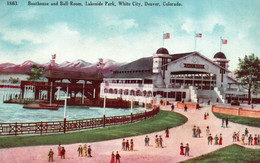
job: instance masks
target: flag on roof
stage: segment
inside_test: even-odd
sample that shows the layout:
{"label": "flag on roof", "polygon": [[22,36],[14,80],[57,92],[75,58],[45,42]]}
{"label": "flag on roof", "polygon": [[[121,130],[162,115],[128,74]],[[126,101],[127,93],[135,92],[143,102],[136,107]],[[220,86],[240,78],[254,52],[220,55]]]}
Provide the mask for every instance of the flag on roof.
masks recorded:
{"label": "flag on roof", "polygon": [[201,38],[202,37],[202,33],[197,33],[196,32],[195,37],[197,37]]}
{"label": "flag on roof", "polygon": [[170,37],[170,33],[164,33],[163,35],[163,39],[169,39]]}
{"label": "flag on roof", "polygon": [[222,44],[227,44],[227,40],[225,39],[221,39]]}
{"label": "flag on roof", "polygon": [[56,59],[56,54],[52,54],[52,59]]}

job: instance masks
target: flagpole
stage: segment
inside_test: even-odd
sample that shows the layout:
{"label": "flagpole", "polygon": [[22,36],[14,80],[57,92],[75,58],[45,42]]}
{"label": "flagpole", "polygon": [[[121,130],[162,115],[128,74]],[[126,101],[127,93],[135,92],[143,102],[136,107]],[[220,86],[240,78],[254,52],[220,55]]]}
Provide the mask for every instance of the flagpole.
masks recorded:
{"label": "flagpole", "polygon": [[222,35],[220,38],[220,53],[222,49]]}
{"label": "flagpole", "polygon": [[163,34],[163,46],[161,47],[164,47],[164,31]]}
{"label": "flagpole", "polygon": [[194,39],[194,51],[196,51],[196,34],[195,32]]}

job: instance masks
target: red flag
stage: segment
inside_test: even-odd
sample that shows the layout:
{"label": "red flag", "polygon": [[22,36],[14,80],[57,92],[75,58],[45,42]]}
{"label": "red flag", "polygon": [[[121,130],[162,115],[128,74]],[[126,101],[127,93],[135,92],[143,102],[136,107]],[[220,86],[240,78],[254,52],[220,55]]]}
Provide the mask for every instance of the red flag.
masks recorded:
{"label": "red flag", "polygon": [[225,39],[221,39],[222,44],[227,44],[227,40]]}
{"label": "red flag", "polygon": [[169,39],[170,37],[170,33],[164,33],[163,35],[163,39]]}

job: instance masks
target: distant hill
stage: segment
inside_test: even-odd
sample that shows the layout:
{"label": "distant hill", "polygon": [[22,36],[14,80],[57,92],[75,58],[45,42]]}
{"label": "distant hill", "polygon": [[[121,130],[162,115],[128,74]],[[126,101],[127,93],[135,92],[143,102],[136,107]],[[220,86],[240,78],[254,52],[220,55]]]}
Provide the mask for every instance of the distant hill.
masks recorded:
{"label": "distant hill", "polygon": [[99,68],[97,67],[97,63],[90,63],[80,59],[72,62],[70,62],[66,61],[60,64],[56,63],[55,67],[51,67],[51,65],[50,63],[40,64],[33,61],[29,60],[26,61],[21,64],[17,65],[12,63],[4,63],[0,64],[0,73],[10,73],[19,74],[29,73],[31,69],[32,65],[37,65],[42,67],[46,70],[52,68],[52,69],[68,71],[72,71],[89,72],[99,72],[103,73],[104,76],[111,74],[114,69],[124,64],[120,63],[118,63],[112,60],[106,59],[108,60],[104,60],[104,64],[105,64],[103,68]]}

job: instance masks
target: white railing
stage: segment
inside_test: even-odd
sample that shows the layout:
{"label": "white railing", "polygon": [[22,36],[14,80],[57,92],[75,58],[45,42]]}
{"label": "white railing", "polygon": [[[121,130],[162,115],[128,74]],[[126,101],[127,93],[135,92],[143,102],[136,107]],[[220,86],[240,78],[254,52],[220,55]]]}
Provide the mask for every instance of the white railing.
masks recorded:
{"label": "white railing", "polygon": [[214,90],[218,96],[222,103],[225,103],[225,100],[219,89],[216,87],[214,87]]}

